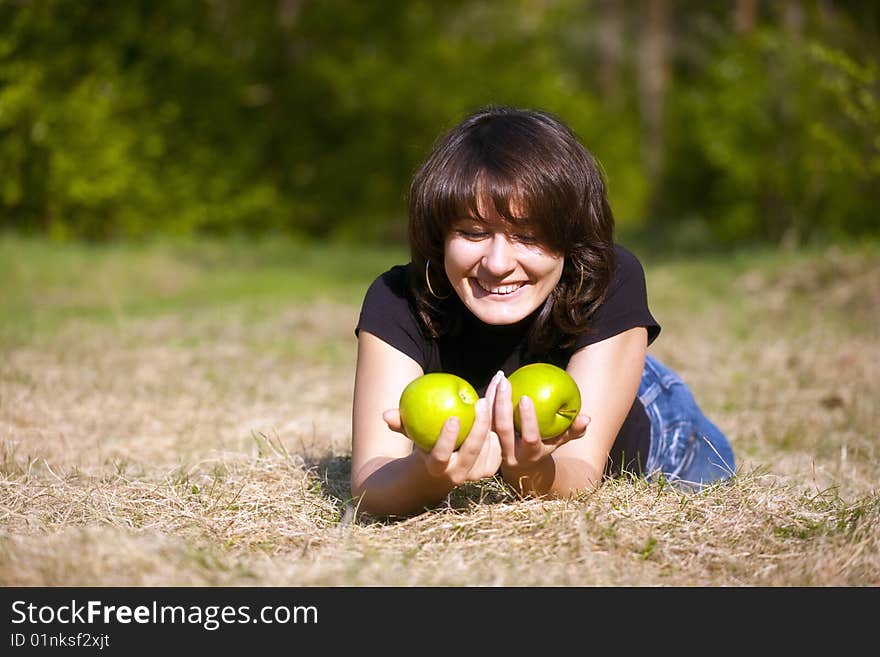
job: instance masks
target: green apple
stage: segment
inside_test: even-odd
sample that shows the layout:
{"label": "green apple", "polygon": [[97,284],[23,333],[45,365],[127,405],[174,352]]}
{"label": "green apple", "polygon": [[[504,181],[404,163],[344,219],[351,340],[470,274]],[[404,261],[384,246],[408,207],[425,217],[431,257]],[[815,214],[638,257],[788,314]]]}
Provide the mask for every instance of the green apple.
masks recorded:
{"label": "green apple", "polygon": [[581,396],[577,383],[565,370],[548,363],[533,363],[520,368],[508,377],[511,385],[514,408],[514,425],[517,430],[521,432],[521,421],[519,413],[519,401],[522,396],[528,396],[533,402],[541,436],[543,440],[554,438],[567,430],[581,409]]}
{"label": "green apple", "polygon": [[459,376],[449,373],[436,372],[423,375],[410,382],[404,389],[400,397],[399,410],[402,424],[407,436],[420,447],[428,451],[432,449],[438,438],[445,422],[449,417],[456,416],[461,424],[455,446],[456,450],[468,435],[475,419],[475,405],[478,399],[478,394],[471,384]]}

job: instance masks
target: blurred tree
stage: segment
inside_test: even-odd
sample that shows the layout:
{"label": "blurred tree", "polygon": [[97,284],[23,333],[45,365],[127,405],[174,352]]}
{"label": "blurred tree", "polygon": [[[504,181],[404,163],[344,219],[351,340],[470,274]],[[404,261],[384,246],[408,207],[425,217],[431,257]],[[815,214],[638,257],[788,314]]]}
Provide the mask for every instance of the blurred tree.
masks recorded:
{"label": "blurred tree", "polygon": [[623,8],[621,4],[615,0],[599,0],[598,4],[596,24],[598,57],[597,74],[598,88],[607,106],[619,109],[623,104],[625,91],[622,71],[625,45],[624,38],[624,26]]}
{"label": "blurred tree", "polygon": [[[664,163],[664,135],[663,117],[670,71],[669,51],[671,38],[670,6],[668,0],[643,0],[643,9],[640,27],[639,56],[639,105],[642,122],[642,147],[645,175],[649,181],[660,180]],[[649,199],[648,212],[653,214],[654,200]],[[658,188],[654,186],[653,191],[657,194]]]}
{"label": "blurred tree", "polygon": [[722,242],[761,239],[773,241],[878,234],[872,215],[878,201],[878,8],[872,3],[823,0],[700,2],[693,0],[643,0],[637,4],[601,0],[448,0],[390,0],[380,3],[296,0],[250,3],[243,0],[91,0],[0,0],[0,228],[46,233],[56,238],[134,238],[160,234],[280,234],[350,240],[402,239],[408,179],[439,133],[480,105],[500,103],[544,108],[566,119],[603,165],[619,226],[625,231],[654,228],[668,236],[694,226],[703,238]]}
{"label": "blurred tree", "polygon": [[827,13],[792,0],[762,18],[753,30],[738,29],[732,34],[719,28],[719,22],[709,21],[698,57],[678,64],[680,73],[675,80],[666,132],[670,145],[662,183],[662,200],[657,213],[658,228],[680,225],[685,218],[706,237],[724,243],[756,240],[793,243],[808,239],[830,239],[879,233],[872,210],[878,204],[877,133],[880,122],[876,59],[871,44],[860,41],[855,23],[845,24],[839,15],[834,25],[829,25]]}
{"label": "blurred tree", "polygon": [[757,12],[757,0],[736,0],[735,7],[735,24],[736,32],[741,35],[749,35],[754,29],[756,24]]}

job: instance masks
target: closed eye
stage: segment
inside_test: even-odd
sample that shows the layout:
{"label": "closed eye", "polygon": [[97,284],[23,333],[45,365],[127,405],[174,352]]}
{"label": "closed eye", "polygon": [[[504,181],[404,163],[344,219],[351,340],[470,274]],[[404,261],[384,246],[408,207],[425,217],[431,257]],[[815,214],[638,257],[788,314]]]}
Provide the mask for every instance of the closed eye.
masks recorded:
{"label": "closed eye", "polygon": [[514,234],[512,237],[515,241],[525,245],[538,245],[539,241],[534,235],[526,234]]}
{"label": "closed eye", "polygon": [[477,241],[485,239],[489,237],[489,233],[478,229],[456,229],[456,234],[468,240],[473,241]]}

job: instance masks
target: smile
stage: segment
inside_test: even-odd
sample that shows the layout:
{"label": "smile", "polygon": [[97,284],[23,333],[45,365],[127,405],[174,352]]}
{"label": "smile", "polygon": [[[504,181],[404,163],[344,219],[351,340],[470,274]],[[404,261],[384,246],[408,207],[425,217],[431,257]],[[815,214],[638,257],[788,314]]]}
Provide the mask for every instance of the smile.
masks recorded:
{"label": "smile", "polygon": [[484,283],[478,279],[474,279],[476,283],[482,290],[491,294],[504,296],[512,294],[521,288],[525,283],[514,283],[503,285],[490,285]]}

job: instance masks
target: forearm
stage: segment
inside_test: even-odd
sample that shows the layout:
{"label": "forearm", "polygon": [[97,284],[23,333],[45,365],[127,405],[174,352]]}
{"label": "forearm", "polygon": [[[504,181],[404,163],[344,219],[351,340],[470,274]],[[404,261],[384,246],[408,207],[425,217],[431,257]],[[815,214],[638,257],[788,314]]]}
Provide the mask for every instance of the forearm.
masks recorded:
{"label": "forearm", "polygon": [[381,464],[369,463],[365,467],[374,469],[361,481],[360,485],[353,485],[352,492],[359,510],[378,516],[407,515],[418,512],[443,500],[455,486],[449,479],[431,476],[427,471],[423,460],[415,452],[408,456],[400,458],[386,459]]}
{"label": "forearm", "polygon": [[502,466],[501,473],[504,479],[519,495],[536,497],[567,498],[587,490],[595,489],[601,484],[602,473],[585,460],[553,453],[528,467],[513,467]]}

